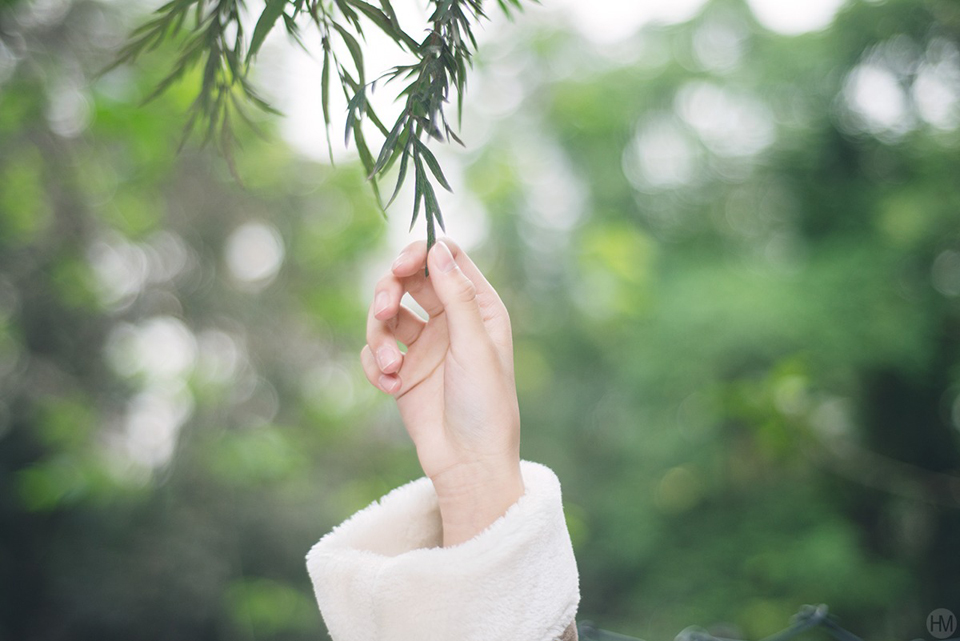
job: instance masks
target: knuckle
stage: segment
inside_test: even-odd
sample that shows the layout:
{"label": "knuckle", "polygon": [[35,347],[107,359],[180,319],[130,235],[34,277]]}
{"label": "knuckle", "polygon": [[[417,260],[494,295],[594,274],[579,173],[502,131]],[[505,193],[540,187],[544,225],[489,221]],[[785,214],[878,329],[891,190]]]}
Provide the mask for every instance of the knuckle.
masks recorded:
{"label": "knuckle", "polygon": [[461,277],[456,284],[455,294],[457,299],[463,302],[468,302],[475,301],[477,293],[477,289],[473,282],[461,273]]}

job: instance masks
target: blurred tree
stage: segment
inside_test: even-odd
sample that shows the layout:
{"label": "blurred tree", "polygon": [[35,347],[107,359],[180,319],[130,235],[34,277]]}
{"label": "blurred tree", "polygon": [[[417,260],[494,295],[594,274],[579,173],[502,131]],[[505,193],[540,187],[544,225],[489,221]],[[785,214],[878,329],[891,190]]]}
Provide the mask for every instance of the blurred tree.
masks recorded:
{"label": "blurred tree", "polygon": [[181,113],[190,100],[190,82],[143,108],[138,105],[158,79],[153,70],[117,70],[94,81],[88,75],[105,64],[125,27],[115,6],[81,1],[60,4],[22,3],[0,15],[0,434],[0,639],[316,638],[320,625],[301,560],[319,533],[415,471],[415,461],[393,462],[394,429],[378,437],[342,429],[371,415],[364,401],[371,397],[350,365],[359,346],[355,320],[363,316],[357,275],[383,232],[376,205],[361,188],[365,177],[354,167],[337,171],[295,161],[262,123],[267,140],[246,139],[250,153],[237,161],[249,180],[240,189],[217,157],[188,145],[177,155]]}
{"label": "blurred tree", "polygon": [[927,612],[960,604],[958,557],[948,551],[960,531],[958,313],[960,62],[957,8],[950,2],[851,3],[829,30],[789,39],[762,29],[740,2],[714,1],[687,24],[645,30],[615,51],[593,52],[578,40],[547,34],[529,43],[519,80],[527,101],[471,170],[472,185],[494,211],[521,212],[519,218],[496,217],[491,242],[504,264],[497,281],[516,284],[507,301],[517,327],[527,448],[544,453],[564,480],[581,571],[582,613],[605,627],[649,638],[667,638],[688,624],[729,621],[750,638],[772,633],[803,603],[828,602],[859,635],[905,638],[923,635]]}

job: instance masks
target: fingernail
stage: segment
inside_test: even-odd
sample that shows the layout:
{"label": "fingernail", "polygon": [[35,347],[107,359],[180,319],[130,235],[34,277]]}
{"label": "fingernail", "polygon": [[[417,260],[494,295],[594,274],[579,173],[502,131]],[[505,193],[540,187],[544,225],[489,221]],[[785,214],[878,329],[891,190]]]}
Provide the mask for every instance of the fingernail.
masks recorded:
{"label": "fingernail", "polygon": [[437,254],[437,264],[440,269],[440,271],[445,273],[450,271],[454,268],[455,264],[453,256],[446,244],[439,240],[435,245]]}
{"label": "fingernail", "polygon": [[386,292],[380,292],[376,295],[375,304],[375,314],[378,315],[382,312],[388,308],[389,300]]}
{"label": "fingernail", "polygon": [[386,347],[381,347],[377,353],[377,359],[381,369],[384,370],[394,363],[396,359],[395,355],[392,350]]}
{"label": "fingernail", "polygon": [[381,375],[379,379],[379,384],[382,390],[388,393],[393,393],[397,385],[398,381],[396,378],[389,377],[385,375]]}
{"label": "fingernail", "polygon": [[396,270],[400,268],[404,264],[406,263],[407,259],[406,252],[400,254],[392,264],[392,270]]}

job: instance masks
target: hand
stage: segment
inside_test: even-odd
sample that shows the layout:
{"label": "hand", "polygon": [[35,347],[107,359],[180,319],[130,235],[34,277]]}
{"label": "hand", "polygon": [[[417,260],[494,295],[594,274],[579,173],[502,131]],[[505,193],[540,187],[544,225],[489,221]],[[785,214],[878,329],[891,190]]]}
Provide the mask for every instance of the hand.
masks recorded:
{"label": "hand", "polygon": [[[427,257],[426,242],[413,243],[403,250],[388,273],[377,284],[367,323],[367,343],[360,356],[368,381],[395,398],[405,426],[416,447],[421,466],[434,485],[439,499],[445,547],[469,540],[501,516],[524,493],[519,464],[520,419],[515,384],[510,320],[501,299],[464,251],[448,240],[436,243]],[[407,291],[429,315],[427,322],[399,303]],[[406,355],[400,352],[398,341],[407,347]],[[424,264],[429,265],[429,279],[424,274]]]}

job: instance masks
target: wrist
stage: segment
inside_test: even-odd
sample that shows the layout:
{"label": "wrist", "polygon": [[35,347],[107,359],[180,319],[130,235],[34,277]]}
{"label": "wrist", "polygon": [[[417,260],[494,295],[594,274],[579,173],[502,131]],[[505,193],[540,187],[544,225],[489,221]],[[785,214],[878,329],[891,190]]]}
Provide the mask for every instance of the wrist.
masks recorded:
{"label": "wrist", "polygon": [[431,478],[437,494],[443,529],[443,546],[447,547],[467,541],[477,535],[502,516],[525,492],[518,459],[490,461],[474,461],[453,466]]}

